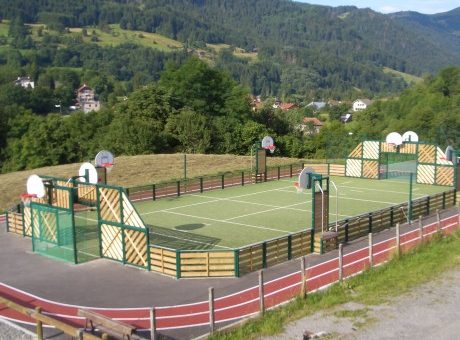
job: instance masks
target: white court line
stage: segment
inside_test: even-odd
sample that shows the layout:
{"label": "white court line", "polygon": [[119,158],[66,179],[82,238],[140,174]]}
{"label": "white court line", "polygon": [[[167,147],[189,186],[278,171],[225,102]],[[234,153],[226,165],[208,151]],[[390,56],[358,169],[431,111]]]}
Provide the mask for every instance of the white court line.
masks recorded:
{"label": "white court line", "polygon": [[[230,221],[232,220],[241,218],[254,215],[259,214],[276,211],[277,210],[287,209],[291,209],[293,208],[288,208],[290,207],[302,204],[304,204],[304,202],[300,202],[302,203],[297,203],[289,206],[283,207],[278,207],[271,209],[258,211],[256,212],[238,216],[226,219],[225,221]],[[307,212],[311,212],[311,210],[299,209],[294,209],[294,210],[298,211]]]}
{"label": "white court line", "polygon": [[[225,249],[233,250],[234,248],[223,246],[216,244],[209,243],[207,242],[203,242],[185,238],[178,237],[170,235],[162,234],[157,232],[151,231],[150,234],[160,235],[161,236],[168,237],[184,241],[188,241],[194,243],[202,244],[207,245],[218,247]],[[152,229],[154,228],[153,226]],[[185,232],[187,231],[182,231]]]}
{"label": "white court line", "polygon": [[[269,204],[252,202],[237,200],[235,200],[230,198],[226,198],[210,197],[220,201],[228,201],[232,202],[248,204],[261,206],[274,208],[279,209],[285,209],[299,211],[307,211],[309,210],[292,208],[290,207],[294,206],[309,203],[312,201],[305,201],[298,203],[290,205],[284,206],[273,205]],[[198,195],[191,195],[194,196],[200,196]]]}
{"label": "white court line", "polygon": [[[388,204],[396,205],[401,203],[400,201],[399,203],[393,202],[379,201],[366,199],[362,199],[347,197],[340,195],[339,194],[339,198],[342,198],[346,200],[351,200],[367,202],[377,203]],[[331,195],[330,198],[335,198],[336,196]]]}
{"label": "white court line", "polygon": [[280,232],[284,234],[290,233],[288,231],[271,228],[252,225],[241,223],[228,221],[204,217],[197,216],[181,213],[169,211],[167,211],[164,213],[174,214],[187,217],[199,219],[203,219],[212,221],[216,222],[232,224],[250,227],[253,228],[261,229],[279,232]]}
{"label": "white court line", "polygon": [[[206,204],[209,203],[213,203],[218,202],[222,200],[231,200],[235,198],[246,197],[246,196],[257,195],[257,194],[281,190],[282,188],[276,188],[278,189],[273,189],[262,191],[241,195],[234,196],[232,197],[215,199],[203,202],[189,204],[160,210],[143,213],[141,213],[141,216],[153,214],[160,212],[166,212],[177,209],[189,207]],[[195,195],[193,194],[191,195],[186,195],[189,196],[193,196],[205,198],[208,198],[208,196]],[[285,187],[288,188],[290,187]]]}
{"label": "white court line", "polygon": [[[343,185],[338,185],[339,188],[347,188],[364,190],[369,191],[375,191],[393,193],[400,194],[404,194],[408,195],[409,194],[409,190],[405,191],[400,191],[388,190],[372,188],[356,186],[345,186],[342,184]],[[429,194],[420,194],[419,198],[427,195]],[[417,189],[413,189],[414,192]]]}

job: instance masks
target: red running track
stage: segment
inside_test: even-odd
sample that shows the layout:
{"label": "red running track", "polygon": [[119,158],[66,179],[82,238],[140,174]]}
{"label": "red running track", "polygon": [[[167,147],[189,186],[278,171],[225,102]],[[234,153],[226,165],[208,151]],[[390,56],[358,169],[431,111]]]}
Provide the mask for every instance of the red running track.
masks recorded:
{"label": "red running track", "polygon": [[[176,329],[200,326],[209,324],[209,311],[208,300],[195,303],[173,306],[156,307],[156,324],[158,330]],[[84,320],[76,315],[78,308],[88,308],[84,306],[70,305],[44,299],[0,282],[0,294],[5,297],[23,305],[33,308],[40,306],[44,313],[60,319],[78,327],[84,327]],[[241,291],[215,299],[215,322],[219,323],[237,320],[257,314],[259,310],[259,288],[257,285]],[[300,293],[301,285],[301,276],[299,271],[264,283],[264,300],[266,308],[273,308],[294,298]],[[306,283],[307,291],[310,292],[325,288],[339,280],[339,258],[335,258],[308,268],[306,272],[307,279]],[[142,308],[89,308],[114,319],[124,321],[142,330],[150,329],[149,307]],[[346,254],[343,258],[343,272],[344,278],[357,274],[369,267],[369,251],[368,246]],[[396,239],[392,238],[373,245],[373,265],[379,265],[389,260],[395,251]],[[402,251],[407,251],[420,243],[420,231],[416,229],[400,235],[400,245]],[[0,310],[0,316],[19,323],[34,324],[32,319],[3,306]],[[458,228],[458,214],[441,220],[441,228],[444,233],[450,233]],[[423,231],[424,239],[428,239],[437,232],[437,222],[424,226]]]}

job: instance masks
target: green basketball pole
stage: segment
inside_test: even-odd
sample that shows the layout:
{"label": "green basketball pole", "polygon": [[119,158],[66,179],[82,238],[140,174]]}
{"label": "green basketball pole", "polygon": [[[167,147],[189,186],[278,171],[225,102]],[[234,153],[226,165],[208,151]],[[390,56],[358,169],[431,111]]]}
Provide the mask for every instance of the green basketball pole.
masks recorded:
{"label": "green basketball pole", "polygon": [[408,210],[408,222],[411,223],[412,219],[412,200],[413,178],[413,174],[411,171],[409,178],[409,193]]}
{"label": "green basketball pole", "polygon": [[186,182],[187,178],[187,156],[188,155],[184,154],[184,159],[183,157],[184,165],[184,179]]}

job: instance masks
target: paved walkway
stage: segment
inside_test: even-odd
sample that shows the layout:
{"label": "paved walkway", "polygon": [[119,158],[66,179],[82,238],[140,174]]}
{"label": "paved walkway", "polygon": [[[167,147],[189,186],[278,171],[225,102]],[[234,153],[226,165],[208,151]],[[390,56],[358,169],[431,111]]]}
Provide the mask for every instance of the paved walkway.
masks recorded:
{"label": "paved walkway", "polygon": [[[114,308],[131,307],[157,307],[206,301],[208,297],[208,287],[214,287],[216,297],[227,295],[257,285],[258,281],[258,273],[251,273],[240,278],[216,279],[175,279],[102,259],[78,265],[61,262],[32,253],[30,239],[6,233],[4,226],[0,226],[0,282],[43,298],[63,303],[94,307],[110,307]],[[265,270],[265,279],[268,281],[300,270],[300,261],[294,260]],[[208,331],[208,327],[197,327],[192,329],[178,330],[165,332],[166,335],[176,338],[192,338],[204,334]],[[306,264],[310,266],[326,261],[337,256],[337,251],[320,256],[311,254],[306,257]],[[343,253],[348,253],[367,245],[367,238],[347,244]],[[374,244],[394,236],[394,230],[386,230],[374,236]],[[442,218],[456,214],[456,207],[442,213]],[[402,226],[401,233],[418,227],[414,224]]]}

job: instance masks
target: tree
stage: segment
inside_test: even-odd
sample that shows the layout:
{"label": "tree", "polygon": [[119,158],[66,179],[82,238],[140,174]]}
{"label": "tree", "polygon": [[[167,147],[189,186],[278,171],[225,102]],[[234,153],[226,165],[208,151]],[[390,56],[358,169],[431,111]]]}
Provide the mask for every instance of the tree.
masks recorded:
{"label": "tree", "polygon": [[188,108],[182,108],[178,114],[169,117],[166,128],[179,142],[181,151],[191,153],[205,153],[210,147],[211,136],[209,120],[205,115],[197,113]]}

